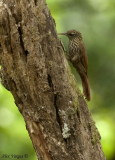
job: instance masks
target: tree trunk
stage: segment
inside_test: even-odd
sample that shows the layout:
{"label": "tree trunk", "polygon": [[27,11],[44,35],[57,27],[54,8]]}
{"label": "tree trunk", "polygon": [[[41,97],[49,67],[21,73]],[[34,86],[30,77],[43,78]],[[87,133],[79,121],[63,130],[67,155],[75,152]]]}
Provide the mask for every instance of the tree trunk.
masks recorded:
{"label": "tree trunk", "polygon": [[12,93],[19,110],[24,118],[29,135],[31,139],[39,160],[105,160],[105,158],[100,145],[100,136],[92,119],[86,103],[82,95],[79,91],[75,80],[68,65],[61,43],[57,36],[55,28],[55,24],[46,5],[45,0],[0,0],[0,64],[2,67],[0,73],[3,85]]}

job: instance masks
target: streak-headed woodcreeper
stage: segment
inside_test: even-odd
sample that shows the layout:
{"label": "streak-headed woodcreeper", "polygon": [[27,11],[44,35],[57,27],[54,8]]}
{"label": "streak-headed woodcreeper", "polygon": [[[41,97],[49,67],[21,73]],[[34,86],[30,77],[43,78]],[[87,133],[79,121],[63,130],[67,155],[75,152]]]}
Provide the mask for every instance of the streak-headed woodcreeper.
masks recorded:
{"label": "streak-headed woodcreeper", "polygon": [[88,61],[85,47],[84,46],[83,39],[81,33],[75,30],[70,30],[65,33],[59,33],[59,35],[64,35],[68,37],[69,39],[69,44],[68,46],[69,52],[67,56],[70,61],[73,65],[79,74],[82,82],[83,92],[87,100],[89,101],[91,97],[90,96],[90,90],[88,78],[87,72],[88,68]]}

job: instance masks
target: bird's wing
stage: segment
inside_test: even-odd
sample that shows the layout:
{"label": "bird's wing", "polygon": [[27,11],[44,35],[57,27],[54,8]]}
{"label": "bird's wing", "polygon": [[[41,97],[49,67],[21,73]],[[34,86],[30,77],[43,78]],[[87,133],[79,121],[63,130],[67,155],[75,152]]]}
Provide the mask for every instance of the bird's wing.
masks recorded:
{"label": "bird's wing", "polygon": [[88,64],[88,60],[86,52],[86,50],[83,43],[81,43],[80,46],[80,60],[86,71],[87,74]]}

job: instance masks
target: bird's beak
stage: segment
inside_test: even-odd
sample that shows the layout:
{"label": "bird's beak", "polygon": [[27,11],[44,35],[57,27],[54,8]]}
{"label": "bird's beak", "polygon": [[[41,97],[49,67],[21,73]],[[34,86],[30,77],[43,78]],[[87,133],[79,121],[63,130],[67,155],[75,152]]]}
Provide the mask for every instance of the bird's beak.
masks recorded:
{"label": "bird's beak", "polygon": [[58,33],[58,35],[66,35],[67,37],[67,33]]}

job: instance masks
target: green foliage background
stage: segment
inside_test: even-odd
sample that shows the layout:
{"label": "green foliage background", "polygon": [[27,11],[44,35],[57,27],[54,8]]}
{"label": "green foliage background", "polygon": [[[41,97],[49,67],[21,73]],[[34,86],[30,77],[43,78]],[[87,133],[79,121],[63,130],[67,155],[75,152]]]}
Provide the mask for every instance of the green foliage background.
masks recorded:
{"label": "green foliage background", "polygon": [[[47,0],[48,5],[54,18],[56,22],[56,27],[58,32],[64,32],[70,29],[75,29],[80,31],[83,35],[87,51],[89,62],[89,77],[91,86],[92,98],[91,102],[88,104],[91,111],[97,127],[101,135],[102,139],[101,139],[103,150],[108,160],[115,160],[115,83],[115,22],[115,0],[53,0]],[[2,160],[1,156],[6,155],[20,155],[25,156],[26,153],[28,158],[18,158],[21,159],[25,159],[32,160],[36,159],[32,145],[27,132],[25,128],[25,124],[17,108],[14,103],[12,95],[0,85],[0,160]],[[67,43],[68,41],[66,37],[60,37],[62,40],[67,51]],[[73,68],[73,73],[75,74],[77,81],[81,84],[78,76]],[[4,158],[5,160],[9,160],[11,158]]]}

